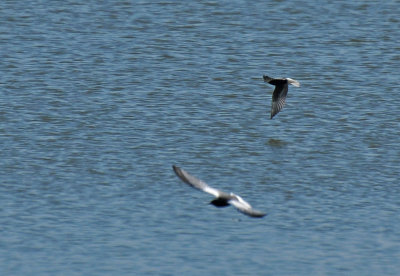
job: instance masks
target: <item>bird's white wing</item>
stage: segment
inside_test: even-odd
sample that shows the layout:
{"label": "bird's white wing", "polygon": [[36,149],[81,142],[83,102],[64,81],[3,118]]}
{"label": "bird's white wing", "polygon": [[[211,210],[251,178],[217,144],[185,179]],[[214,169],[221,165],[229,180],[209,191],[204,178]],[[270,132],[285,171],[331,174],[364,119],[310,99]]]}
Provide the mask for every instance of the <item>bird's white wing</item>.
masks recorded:
{"label": "bird's white wing", "polygon": [[188,184],[194,188],[201,190],[205,192],[213,195],[216,197],[220,196],[221,192],[220,191],[209,186],[206,183],[199,179],[189,174],[189,173],[182,169],[174,165],[173,164],[173,169],[177,176],[184,182]]}
{"label": "bird's white wing", "polygon": [[252,206],[240,197],[241,196],[234,195],[234,198],[228,201],[229,203],[230,204],[234,206],[239,211],[246,215],[253,217],[263,217],[267,214],[256,210],[251,207]]}
{"label": "bird's white wing", "polygon": [[290,78],[286,78],[286,79],[288,82],[290,84],[296,87],[300,87],[300,83],[296,80]]}

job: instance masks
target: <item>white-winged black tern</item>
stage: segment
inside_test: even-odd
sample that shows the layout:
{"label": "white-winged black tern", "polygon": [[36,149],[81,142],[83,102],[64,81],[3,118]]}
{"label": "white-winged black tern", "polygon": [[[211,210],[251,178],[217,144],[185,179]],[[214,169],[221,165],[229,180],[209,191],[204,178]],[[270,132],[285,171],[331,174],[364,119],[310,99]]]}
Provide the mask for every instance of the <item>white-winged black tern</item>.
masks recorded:
{"label": "white-winged black tern", "polygon": [[218,190],[209,186],[201,180],[191,175],[184,170],[174,165],[173,164],[173,169],[178,177],[184,182],[188,184],[192,187],[201,190],[216,197],[210,203],[217,207],[224,207],[232,205],[239,211],[246,215],[252,217],[256,217],[260,218],[267,214],[253,209],[249,203],[244,200],[239,196],[233,193],[226,193]]}
{"label": "white-winged black tern", "polygon": [[297,81],[293,79],[289,78],[275,79],[264,75],[263,77],[264,81],[270,84],[275,86],[272,97],[271,115],[271,119],[284,107],[286,98],[288,91],[288,84],[290,84],[296,87],[300,87],[300,83]]}

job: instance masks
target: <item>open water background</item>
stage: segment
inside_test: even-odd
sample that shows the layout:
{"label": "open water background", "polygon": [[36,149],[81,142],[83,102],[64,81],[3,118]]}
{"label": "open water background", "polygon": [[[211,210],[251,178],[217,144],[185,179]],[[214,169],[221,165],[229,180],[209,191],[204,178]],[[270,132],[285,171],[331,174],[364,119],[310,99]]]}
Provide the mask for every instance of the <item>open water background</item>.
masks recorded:
{"label": "open water background", "polygon": [[[93,1],[35,1],[1,1],[0,9],[0,275],[358,275],[400,275],[400,270],[400,107],[400,1]],[[269,213],[264,219],[247,218],[232,208],[218,209],[207,204],[211,198],[186,186],[172,173],[171,164],[177,164],[215,187],[240,194],[256,208]],[[301,82],[301,88],[290,87],[286,106],[273,120],[269,119],[272,86],[261,81],[263,73],[275,77],[291,77]]]}

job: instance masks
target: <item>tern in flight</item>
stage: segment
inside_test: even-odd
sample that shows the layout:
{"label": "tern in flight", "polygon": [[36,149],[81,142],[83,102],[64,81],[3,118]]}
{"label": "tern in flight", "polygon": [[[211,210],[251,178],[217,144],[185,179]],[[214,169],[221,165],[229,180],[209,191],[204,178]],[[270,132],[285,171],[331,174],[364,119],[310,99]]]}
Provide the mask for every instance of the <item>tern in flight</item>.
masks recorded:
{"label": "tern in flight", "polygon": [[275,79],[264,75],[263,77],[264,81],[270,84],[275,86],[272,97],[271,115],[271,119],[284,107],[286,98],[288,91],[288,84],[290,84],[296,87],[300,87],[300,83],[297,81],[293,79],[289,78]]}
{"label": "tern in flight", "polygon": [[200,190],[215,196],[215,198],[210,203],[217,207],[224,207],[232,205],[239,211],[248,216],[260,218],[267,214],[253,209],[249,203],[248,203],[239,196],[233,193],[226,193],[218,190],[209,186],[201,180],[191,175],[184,170],[174,165],[173,164],[173,169],[178,177],[184,182],[193,187]]}

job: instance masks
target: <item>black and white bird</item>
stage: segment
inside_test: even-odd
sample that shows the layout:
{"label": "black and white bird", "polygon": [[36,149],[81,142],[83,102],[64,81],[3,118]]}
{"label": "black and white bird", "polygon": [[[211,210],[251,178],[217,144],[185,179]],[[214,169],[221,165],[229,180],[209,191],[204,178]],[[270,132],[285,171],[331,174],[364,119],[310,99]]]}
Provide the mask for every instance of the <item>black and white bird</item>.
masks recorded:
{"label": "black and white bird", "polygon": [[215,198],[209,203],[217,207],[224,207],[232,205],[239,211],[246,215],[252,217],[256,217],[261,218],[267,214],[253,209],[250,204],[245,201],[239,196],[233,193],[226,193],[218,190],[209,186],[201,180],[191,175],[184,170],[174,165],[173,164],[173,169],[178,177],[184,182],[188,184],[192,187],[200,190],[215,196]]}
{"label": "black and white bird", "polygon": [[275,79],[264,75],[263,77],[264,81],[270,84],[275,86],[272,97],[271,115],[271,119],[284,107],[286,98],[288,91],[288,84],[290,84],[296,87],[300,87],[300,83],[297,81],[293,79],[289,78]]}

